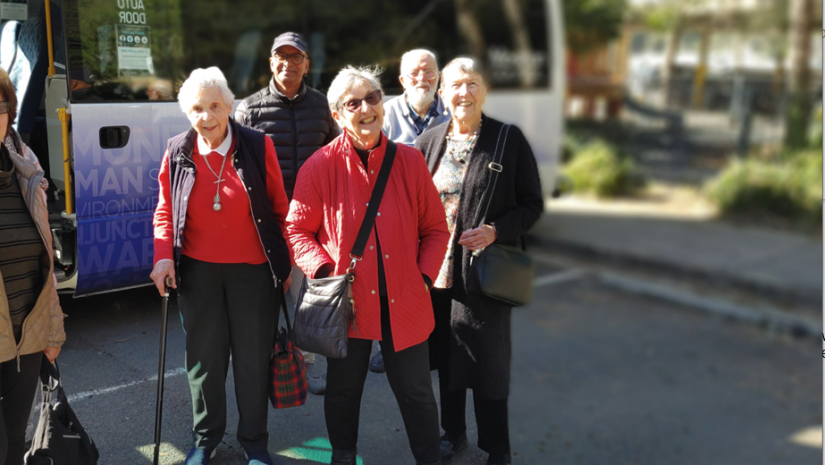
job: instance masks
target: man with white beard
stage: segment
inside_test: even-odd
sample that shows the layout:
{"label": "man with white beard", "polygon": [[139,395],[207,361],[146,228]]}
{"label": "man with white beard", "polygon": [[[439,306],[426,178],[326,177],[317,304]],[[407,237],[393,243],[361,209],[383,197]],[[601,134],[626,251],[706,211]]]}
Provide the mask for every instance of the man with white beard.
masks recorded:
{"label": "man with white beard", "polygon": [[437,92],[439,74],[435,54],[422,48],[406,52],[401,59],[400,74],[399,79],[405,90],[401,96],[385,101],[384,108],[385,115],[383,129],[388,138],[397,143],[412,145],[416,139],[424,130],[449,120],[450,116]]}
{"label": "man with white beard", "polygon": [[[384,123],[382,129],[389,139],[397,143],[413,145],[417,137],[426,129],[450,120],[451,116],[437,92],[439,73],[435,55],[431,51],[424,49],[416,49],[404,53],[401,59],[399,79],[405,90],[403,95],[384,102]],[[379,350],[371,359],[369,369],[374,372],[384,373],[383,353]]]}

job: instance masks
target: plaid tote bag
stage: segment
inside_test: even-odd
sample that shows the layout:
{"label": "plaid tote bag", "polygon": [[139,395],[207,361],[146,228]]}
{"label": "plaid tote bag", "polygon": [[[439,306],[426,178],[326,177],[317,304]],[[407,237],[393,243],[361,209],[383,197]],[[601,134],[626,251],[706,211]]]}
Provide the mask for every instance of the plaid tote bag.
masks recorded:
{"label": "plaid tote bag", "polygon": [[305,361],[301,352],[295,348],[292,342],[292,329],[285,300],[284,294],[281,289],[277,290],[281,295],[281,305],[283,309],[287,328],[279,327],[276,333],[275,342],[270,363],[270,391],[269,395],[272,406],[277,409],[299,406],[306,402],[307,394],[307,385]]}

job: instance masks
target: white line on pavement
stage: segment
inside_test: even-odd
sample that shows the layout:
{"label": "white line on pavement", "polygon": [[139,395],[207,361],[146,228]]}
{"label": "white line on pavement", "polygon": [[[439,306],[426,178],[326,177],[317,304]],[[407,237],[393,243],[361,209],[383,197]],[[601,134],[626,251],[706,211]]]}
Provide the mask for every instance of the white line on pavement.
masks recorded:
{"label": "white line on pavement", "polygon": [[583,270],[572,269],[539,277],[534,280],[534,287],[542,287],[548,285],[561,283],[581,278],[586,274]]}
{"label": "white line on pavement", "polygon": [[[156,374],[147,378],[142,379],[116,386],[91,390],[68,396],[68,402],[78,402],[98,395],[107,394],[147,382],[152,381],[157,381],[158,377]],[[181,375],[186,373],[185,368],[181,367],[176,369],[167,371],[164,375],[165,379]]]}

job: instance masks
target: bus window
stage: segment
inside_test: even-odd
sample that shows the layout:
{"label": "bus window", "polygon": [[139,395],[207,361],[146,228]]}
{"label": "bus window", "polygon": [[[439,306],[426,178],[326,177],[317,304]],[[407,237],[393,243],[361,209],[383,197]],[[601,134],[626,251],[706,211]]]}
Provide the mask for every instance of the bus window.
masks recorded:
{"label": "bus window", "polygon": [[[387,69],[381,80],[387,94],[398,94],[402,92],[398,79],[401,54],[413,48],[426,48],[435,52],[441,65],[458,55],[472,55],[482,60],[488,71],[488,83],[494,89],[535,89],[549,87],[549,46],[545,0],[486,0],[441,2],[436,6],[426,1],[390,2],[379,0],[363,0],[344,2],[333,0],[311,0],[307,15],[308,34],[312,55],[323,55],[322,69],[318,69],[317,59],[313,59],[310,79],[317,88],[325,89],[340,69],[347,64],[368,65],[377,64]],[[321,51],[312,46],[316,43],[323,43],[325,48]]]}

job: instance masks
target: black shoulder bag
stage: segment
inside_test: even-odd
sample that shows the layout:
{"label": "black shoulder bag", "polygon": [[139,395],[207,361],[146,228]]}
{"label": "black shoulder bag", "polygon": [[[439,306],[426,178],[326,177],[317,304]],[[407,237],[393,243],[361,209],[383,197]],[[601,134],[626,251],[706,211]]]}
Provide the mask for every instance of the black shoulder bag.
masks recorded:
{"label": "black shoulder bag", "polygon": [[350,255],[351,262],[345,274],[317,279],[311,279],[305,276],[299,293],[293,329],[293,342],[301,350],[322,355],[329,358],[346,358],[347,352],[348,331],[351,324],[356,332],[355,315],[356,310],[352,290],[352,284],[355,279],[354,270],[357,262],[361,260],[366,243],[374,222],[389,176],[396,153],[396,144],[388,139],[386,153],[372,192],[366,213]]}
{"label": "black shoulder bag", "polygon": [[[471,259],[471,273],[478,282],[478,293],[501,304],[514,307],[528,304],[532,297],[533,284],[535,273],[535,266],[532,260],[524,251],[524,240],[522,236],[522,250],[511,246],[493,243]],[[490,180],[484,195],[486,202],[483,215],[477,223],[478,228],[485,223],[491,200],[494,194],[499,174],[503,169],[502,160],[510,125],[504,125],[498,135],[501,142],[501,131],[504,131],[504,140],[501,144],[497,143],[492,162],[488,166],[491,176]]]}
{"label": "black shoulder bag", "polygon": [[81,425],[75,414],[69,405],[61,383],[57,366],[50,363],[44,354],[42,362],[40,377],[42,384],[42,399],[39,422],[33,438],[31,449],[25,454],[25,465],[96,465],[99,457],[99,453],[94,443]]}

